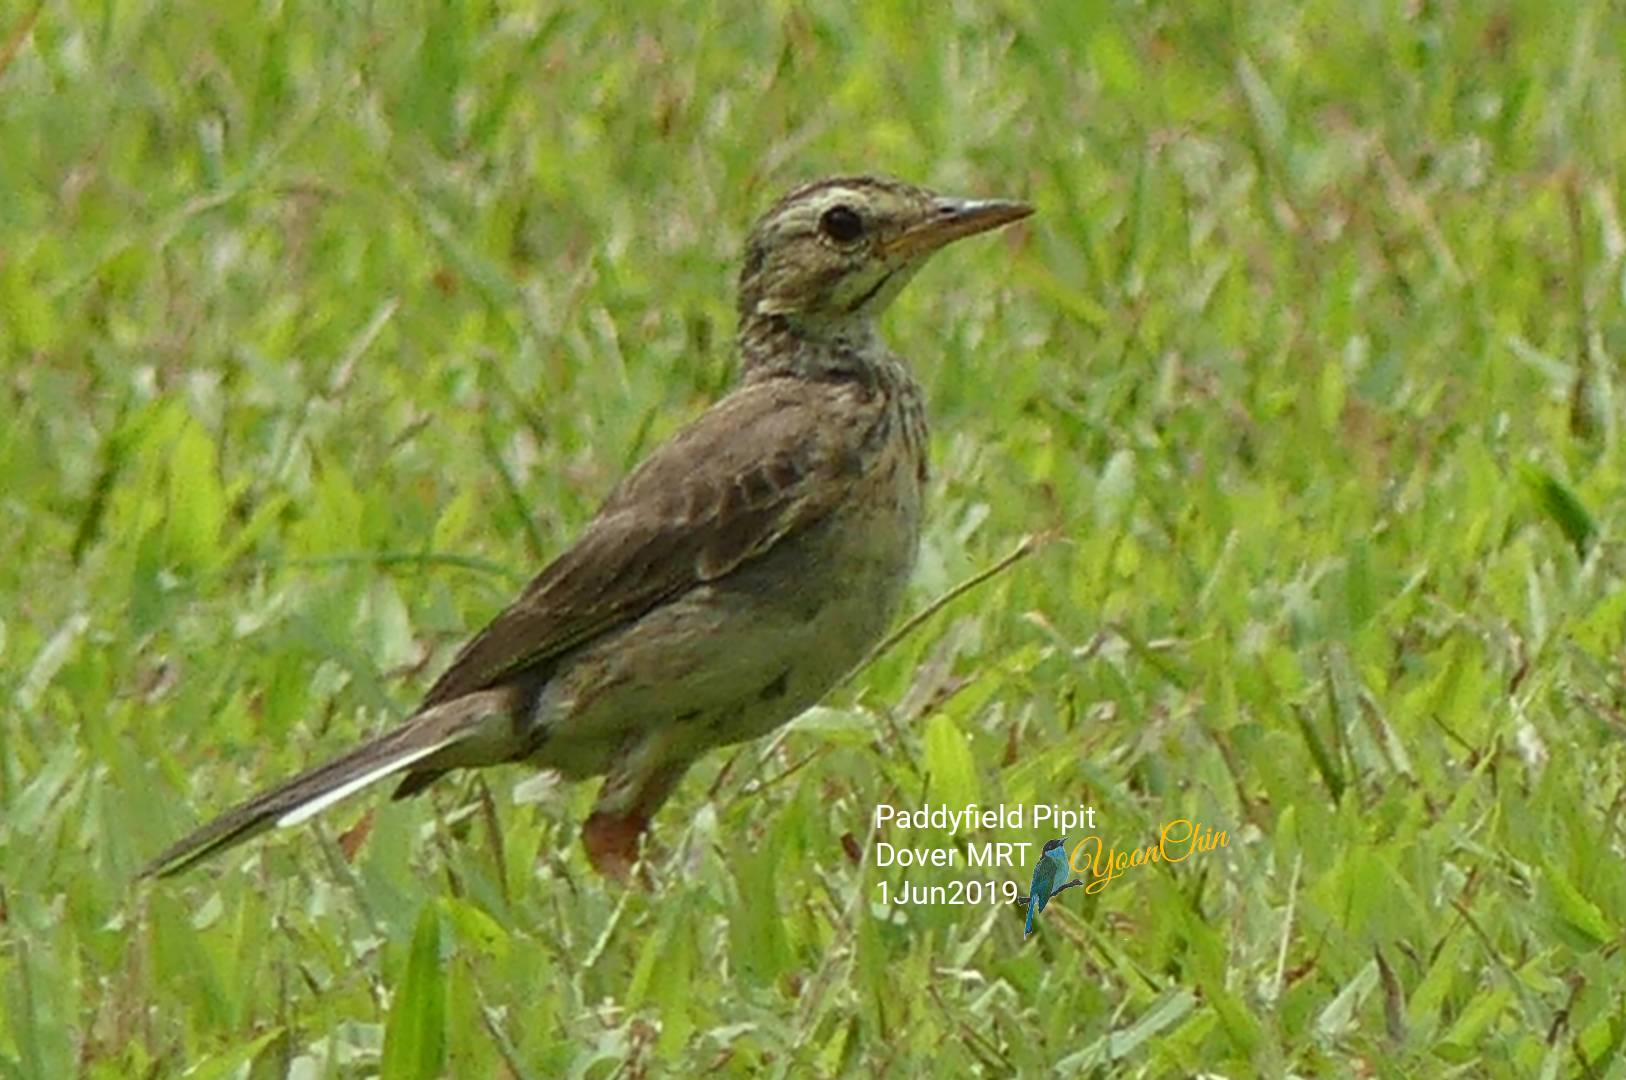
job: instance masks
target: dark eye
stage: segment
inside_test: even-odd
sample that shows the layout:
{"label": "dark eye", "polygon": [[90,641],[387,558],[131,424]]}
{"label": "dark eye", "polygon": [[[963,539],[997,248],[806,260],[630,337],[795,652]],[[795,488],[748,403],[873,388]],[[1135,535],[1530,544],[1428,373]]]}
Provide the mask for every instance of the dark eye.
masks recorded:
{"label": "dark eye", "polygon": [[863,233],[863,221],[859,214],[849,206],[837,205],[824,212],[820,219],[820,229],[823,234],[838,243],[846,244],[857,240]]}

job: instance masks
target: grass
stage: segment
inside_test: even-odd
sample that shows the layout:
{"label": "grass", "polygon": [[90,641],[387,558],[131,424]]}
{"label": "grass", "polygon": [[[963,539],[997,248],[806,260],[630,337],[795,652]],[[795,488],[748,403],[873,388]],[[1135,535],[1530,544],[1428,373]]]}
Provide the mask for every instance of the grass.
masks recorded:
{"label": "grass", "polygon": [[[836,1075],[1622,1076],[1626,641],[1621,355],[1626,355],[1626,14],[1606,1],[1457,3],[650,5],[17,3],[0,16],[0,924],[0,1075],[30,1077],[455,1076]],[[454,647],[581,526],[621,471],[730,384],[733,261],[750,218],[789,182],[854,168],[1037,203],[1029,228],[955,249],[921,275],[886,322],[926,384],[935,424],[932,513],[910,606],[917,611],[1034,536],[1055,539],[934,613],[785,737],[699,767],[658,820],[654,887],[617,892],[587,872],[576,836],[593,787],[514,790],[520,769],[453,784],[414,804],[367,803],[158,887],[131,885],[140,863],[204,815],[402,713]],[[1014,907],[879,907],[880,888],[1015,873],[875,867],[875,840],[952,846],[965,839],[869,830],[876,803],[1093,804],[1102,841],[1130,849],[1182,816],[1227,831],[1228,847],[1060,896],[1028,943]]]}

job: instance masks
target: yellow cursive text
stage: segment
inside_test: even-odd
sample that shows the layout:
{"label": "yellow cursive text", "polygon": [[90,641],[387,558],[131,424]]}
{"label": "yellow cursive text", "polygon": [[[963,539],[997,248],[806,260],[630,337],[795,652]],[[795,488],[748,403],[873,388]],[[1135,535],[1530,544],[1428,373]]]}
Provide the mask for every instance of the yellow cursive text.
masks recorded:
{"label": "yellow cursive text", "polygon": [[1080,840],[1071,853],[1070,866],[1074,873],[1085,876],[1084,891],[1092,894],[1101,891],[1114,879],[1129,870],[1156,862],[1178,863],[1189,859],[1191,855],[1229,846],[1228,833],[1182,818],[1167,823],[1162,827],[1156,842],[1127,851],[1104,847],[1100,836],[1090,835]]}

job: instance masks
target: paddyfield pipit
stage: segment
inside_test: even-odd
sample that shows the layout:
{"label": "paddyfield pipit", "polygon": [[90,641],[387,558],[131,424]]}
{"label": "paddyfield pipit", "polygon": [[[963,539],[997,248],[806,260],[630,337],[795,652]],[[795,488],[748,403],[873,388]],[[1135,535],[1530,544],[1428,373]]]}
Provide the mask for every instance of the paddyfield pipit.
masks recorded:
{"label": "paddyfield pipit", "polygon": [[653,453],[620,483],[578,539],[460,651],[412,715],[398,726],[227,811],[160,854],[143,873],[168,875],[273,826],[293,826],[377,781],[399,775],[395,798],[416,794],[452,769],[524,761],[572,779],[606,777],[582,834],[587,854],[599,872],[624,879],[648,824],[693,761],[711,748],[761,736],[805,710],[861,659],[889,625],[917,554],[926,468],[926,423],[921,393],[908,368],[876,335],[875,320],[930,255],[951,241],[1026,217],[1032,210],[1021,202],[949,198],[891,179],[845,176],[795,188],[767,211],[751,231],[738,284],[740,386]]}

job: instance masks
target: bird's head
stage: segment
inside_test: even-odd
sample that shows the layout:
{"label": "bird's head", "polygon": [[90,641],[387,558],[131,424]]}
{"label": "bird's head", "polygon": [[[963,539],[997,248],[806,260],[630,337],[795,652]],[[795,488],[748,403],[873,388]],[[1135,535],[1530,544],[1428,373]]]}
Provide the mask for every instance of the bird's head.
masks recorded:
{"label": "bird's head", "polygon": [[945,197],[897,180],[867,176],[823,179],[791,190],[759,219],[748,238],[739,286],[739,305],[742,327],[765,320],[780,320],[800,336],[816,339],[860,337],[930,255],[952,241],[1026,217],[1033,208],[1017,201]]}
{"label": "bird's head", "polygon": [[1065,836],[1047,841],[1042,850],[1042,856],[1049,856],[1054,854],[1058,857],[1064,855],[1065,842],[1067,838]]}

